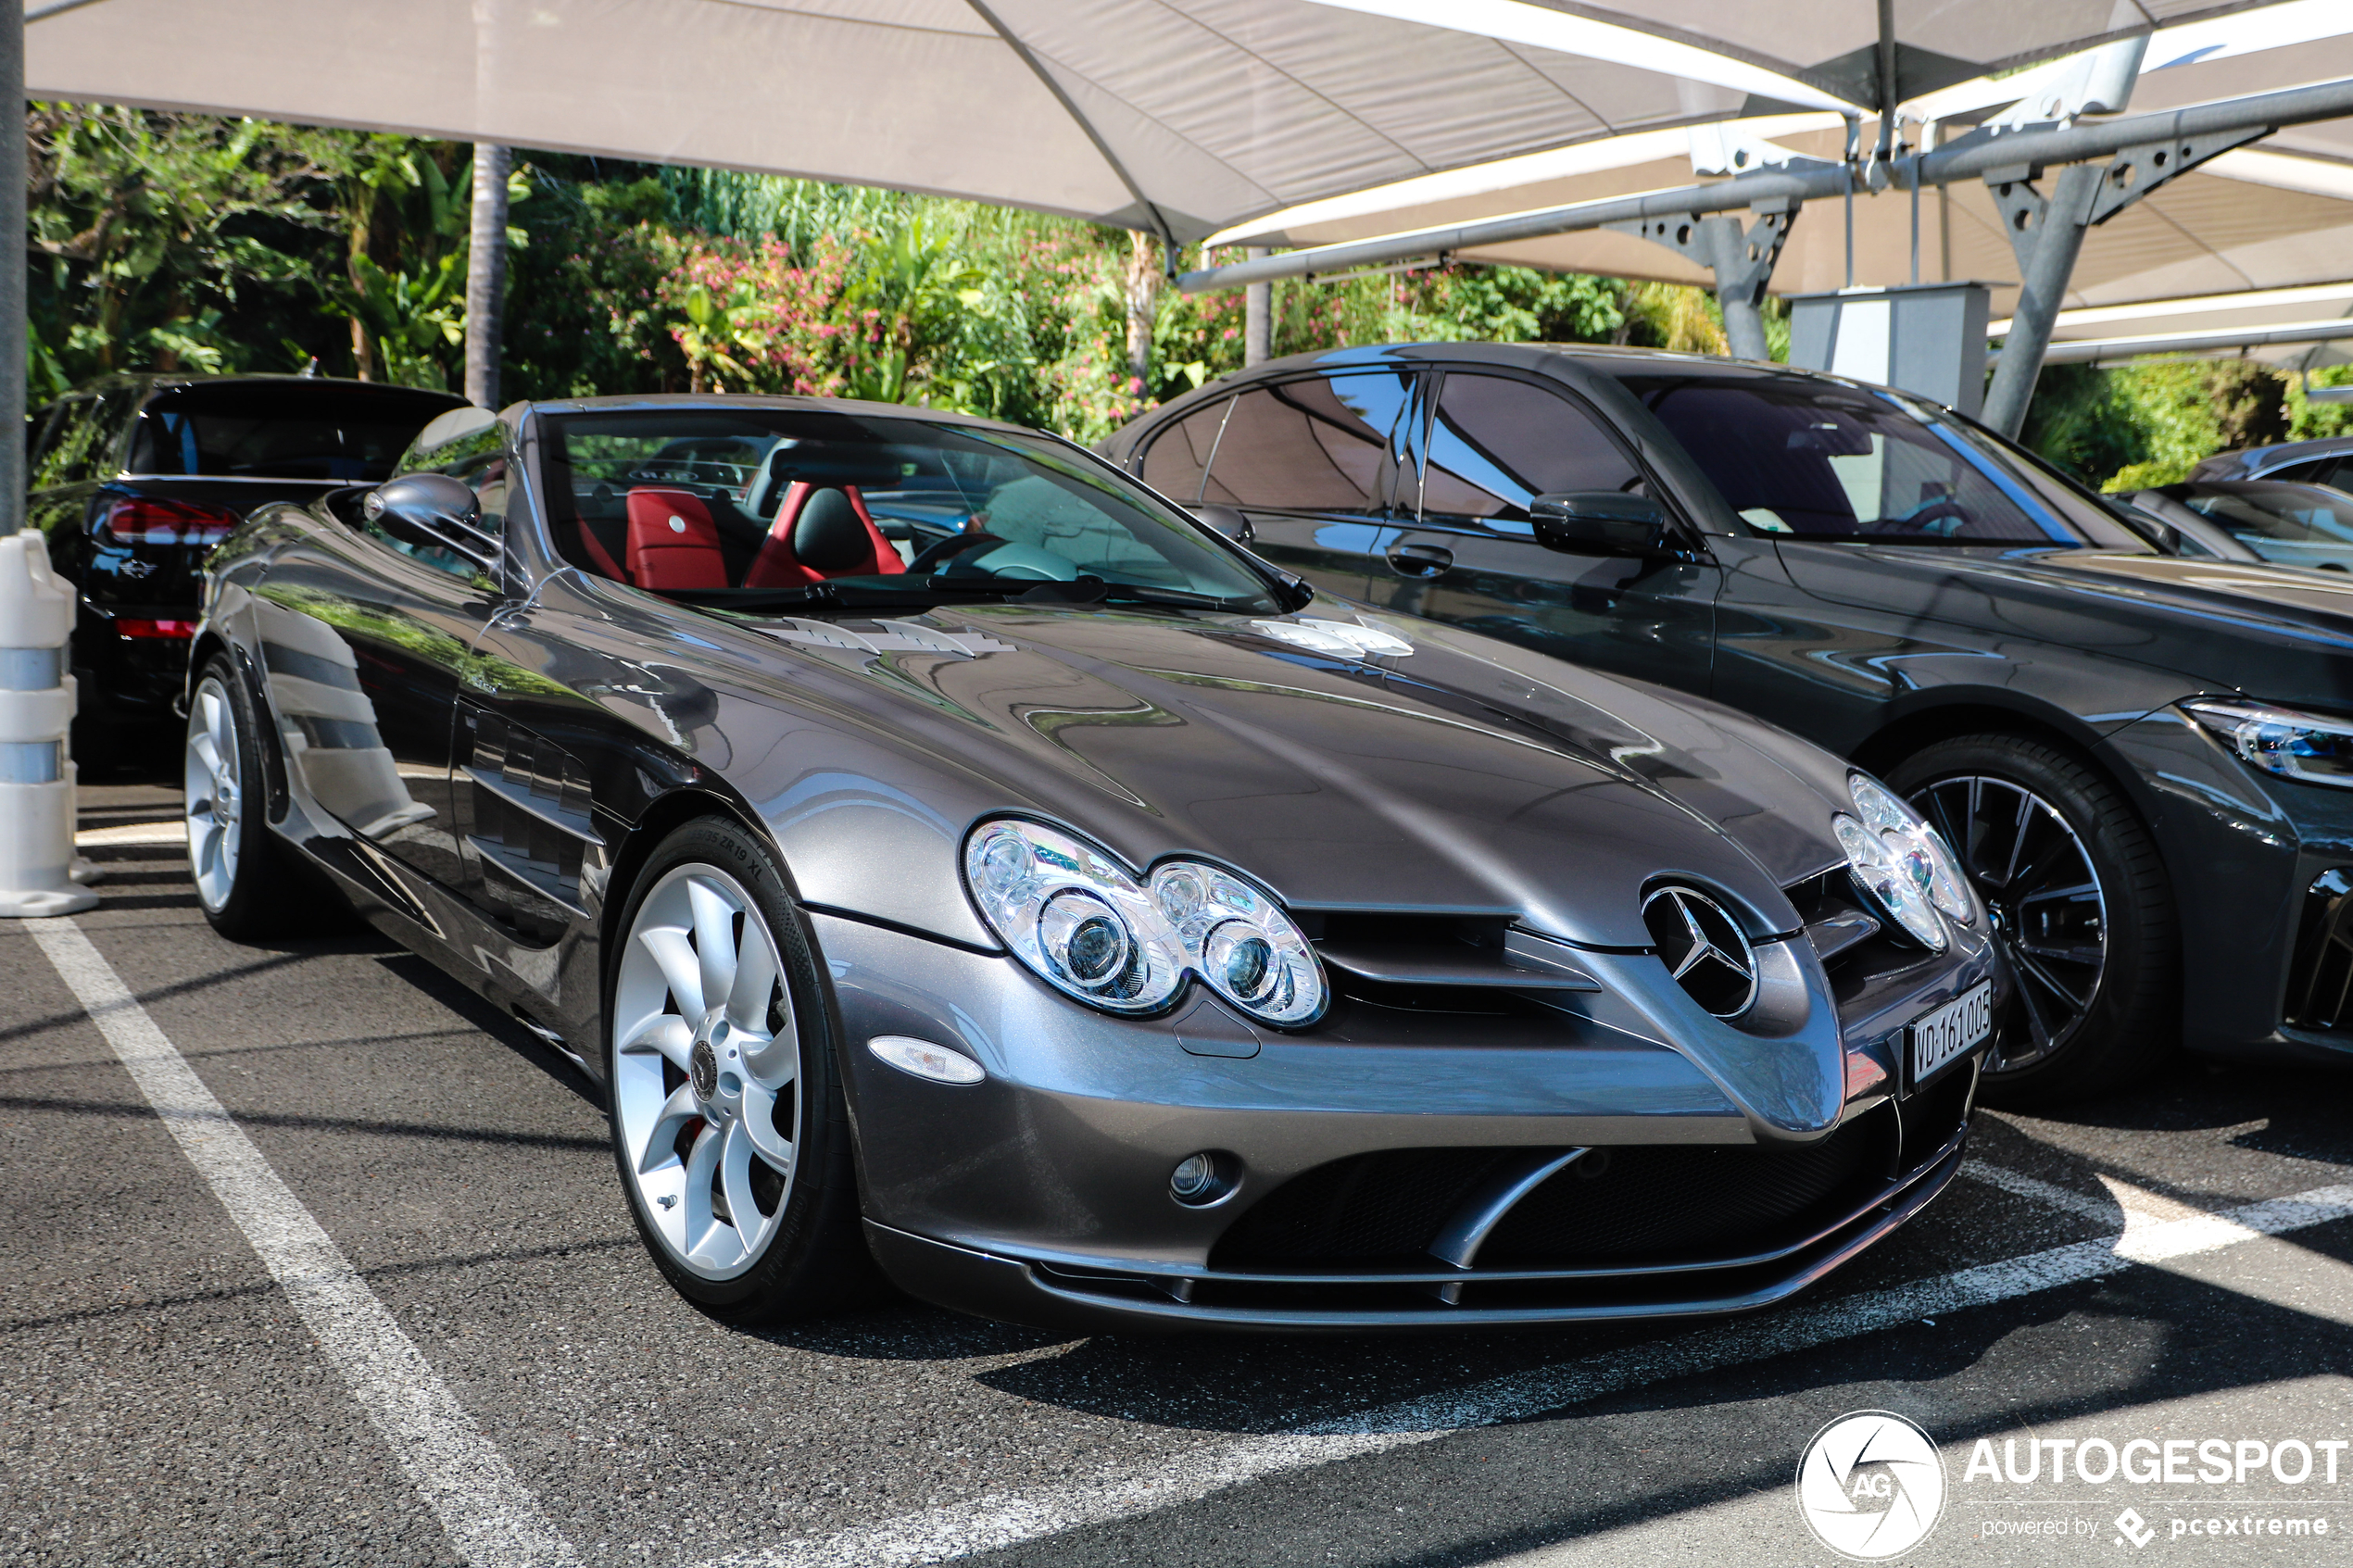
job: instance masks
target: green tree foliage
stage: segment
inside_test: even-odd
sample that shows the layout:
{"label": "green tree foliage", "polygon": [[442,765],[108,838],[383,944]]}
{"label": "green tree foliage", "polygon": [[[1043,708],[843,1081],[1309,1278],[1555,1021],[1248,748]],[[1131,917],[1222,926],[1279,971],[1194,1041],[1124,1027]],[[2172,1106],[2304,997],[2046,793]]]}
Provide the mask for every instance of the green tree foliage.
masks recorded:
{"label": "green tree foliage", "polygon": [[[971,411],[1098,439],[1142,409],[1241,366],[1244,296],[1153,291],[1126,232],[977,204],[776,178],[529,153],[514,168],[503,384],[519,398],[701,390],[847,395]],[[459,382],[471,148],[446,143],[125,109],[35,106],[36,370],[50,390],[116,369],[294,370],[316,357],[323,370],[444,387]],[[1403,339],[1608,340],[1705,348],[1721,343],[1711,303],[1701,292],[1503,268],[1455,267],[1275,288],[1274,345],[1278,355]],[[1128,363],[1130,296],[1150,298],[1151,372],[1139,380]]]}
{"label": "green tree foliage", "polygon": [[2296,409],[2308,406],[2284,375],[2241,360],[2161,362],[2107,370],[2069,364],[2045,368],[2022,434],[2026,445],[2086,482],[2116,492],[2178,483],[2200,459],[2219,452],[2303,437],[2294,430]]}
{"label": "green tree foliage", "polygon": [[336,185],[351,172],[349,135],[263,123],[113,107],[37,104],[29,107],[30,372],[35,395],[49,395],[108,370],[147,367],[212,370],[296,367],[284,360],[325,346],[315,313],[316,281],[341,243]]}

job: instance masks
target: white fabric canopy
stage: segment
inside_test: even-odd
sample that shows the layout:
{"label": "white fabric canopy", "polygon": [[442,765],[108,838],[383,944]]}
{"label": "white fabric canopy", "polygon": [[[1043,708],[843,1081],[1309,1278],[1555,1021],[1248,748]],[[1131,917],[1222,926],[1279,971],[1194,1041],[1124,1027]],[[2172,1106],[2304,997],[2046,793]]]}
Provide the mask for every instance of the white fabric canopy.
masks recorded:
{"label": "white fabric canopy", "polygon": [[[2244,292],[2061,311],[2051,337],[2056,358],[2081,358],[2095,348],[2100,362],[2121,362],[2159,345],[2157,351],[2174,356],[2248,358],[2292,370],[2353,363],[2353,282],[2296,288]],[[2299,342],[2262,342],[2265,333],[2317,333],[2341,332],[2347,336]],[[1996,320],[1990,329],[1997,336],[2008,324]],[[2190,346],[2194,339],[2208,339],[2204,346]]]}
{"label": "white fabric canopy", "polygon": [[[27,81],[31,95],[182,107],[654,160],[771,171],[972,197],[1160,231],[1184,241],[1258,215],[1399,180],[1660,128],[1871,97],[1876,0],[1651,0],[1641,8],[1471,0],[1377,6],[1406,16],[1370,14],[1354,0],[27,0]],[[2213,0],[1896,0],[1901,83],[1913,93],[2171,18],[2240,9]],[[1461,28],[1469,10],[1495,11],[1522,37],[1478,36]]]}
{"label": "white fabric canopy", "polygon": [[[2088,233],[2066,304],[2079,307],[2334,282],[2353,275],[2353,120],[2289,128],[2250,147],[2225,154],[2137,202]],[[1670,131],[1627,136],[1344,195],[1235,225],[1213,238],[1218,243],[1312,246],[1693,184],[1688,132]],[[2341,0],[2301,0],[2255,17],[2156,32],[2127,112],[2139,113],[2353,77],[2353,6]],[[1978,279],[1995,283],[1995,312],[2008,311],[2018,267],[1988,191],[1973,182],[1923,191],[1919,206],[1920,275],[1924,281]],[[1629,235],[1584,231],[1465,253],[1466,257],[1701,284],[1710,276],[1668,249]],[[1830,291],[1846,282],[1846,236],[1841,202],[1814,201],[1794,226],[1769,286],[1780,295]],[[1911,278],[1912,202],[1906,192],[1856,197],[1855,282],[1864,285],[1901,284]],[[1835,159],[1844,140],[1836,116],[1818,113],[1745,119],[1740,129],[1800,153]],[[1971,119],[2002,103],[1998,92],[1977,92]],[[2275,45],[2250,50],[2215,42],[2214,35]]]}

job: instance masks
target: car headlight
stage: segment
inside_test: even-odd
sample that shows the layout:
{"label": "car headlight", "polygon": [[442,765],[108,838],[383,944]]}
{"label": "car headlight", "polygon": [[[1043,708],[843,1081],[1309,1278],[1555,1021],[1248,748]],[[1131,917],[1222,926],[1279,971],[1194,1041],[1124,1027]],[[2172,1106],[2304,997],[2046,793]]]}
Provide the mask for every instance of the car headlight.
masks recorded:
{"label": "car headlight", "polygon": [[1280,1026],[1302,1026],[1322,1015],[1328,995],[1320,963],[1288,914],[1262,890],[1223,868],[1189,859],[1164,862],[1142,884],[1112,856],[1071,834],[1028,821],[1001,819],[983,824],[967,842],[963,862],[966,884],[988,923],[1021,961],[1060,990],[1091,1005],[1123,1015],[1150,1013],[1169,1004],[1189,972],[1254,1019]]}
{"label": "car headlight", "polygon": [[1932,950],[1943,950],[1948,938],[1938,911],[1963,924],[1971,923],[1975,913],[1974,899],[1956,860],[1943,838],[1910,806],[1883,786],[1859,773],[1852,773],[1848,782],[1856,815],[1835,814],[1831,825],[1857,882],[1906,932]]}
{"label": "car headlight", "polygon": [[2353,721],[2249,701],[2198,699],[2179,704],[2195,721],[2225,742],[2246,762],[2268,772],[2303,782],[2353,788]]}
{"label": "car headlight", "polygon": [[1156,904],[1176,932],[1190,968],[1221,996],[1245,1011],[1272,1024],[1295,1025],[1311,1022],[1325,1010],[1327,992],[1319,961],[1286,912],[1261,891],[1219,867],[1182,860],[1164,863],[1151,876],[1151,889]]}

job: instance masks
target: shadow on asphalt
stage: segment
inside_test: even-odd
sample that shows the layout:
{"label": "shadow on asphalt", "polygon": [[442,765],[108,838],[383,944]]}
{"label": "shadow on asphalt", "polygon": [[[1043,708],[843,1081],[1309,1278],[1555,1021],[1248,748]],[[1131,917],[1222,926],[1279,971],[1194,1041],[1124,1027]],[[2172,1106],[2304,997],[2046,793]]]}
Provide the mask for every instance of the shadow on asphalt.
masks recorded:
{"label": "shadow on asphalt", "polygon": [[373,944],[368,950],[380,952],[383,966],[486,1035],[491,1035],[575,1097],[603,1113],[606,1106],[601,1089],[577,1066],[517,1021],[423,958],[371,933]]}
{"label": "shadow on asphalt", "polygon": [[[1315,1519],[1345,1512],[1322,1494],[1416,1499],[1406,1530],[1422,1543],[1384,1556],[1350,1559],[1385,1568],[1461,1568],[1793,1485],[1797,1449],[1725,1440],[1726,1419],[1756,1403],[1847,1390],[1850,1409],[1880,1402],[1889,1383],[1906,1390],[1905,1406],[1934,1423],[1938,1441],[1955,1471],[1979,1437],[2024,1439],[2049,1424],[2116,1415],[2120,1445],[2139,1407],[2307,1379],[2353,1367],[2353,1329],[2169,1272],[2142,1270],[1869,1337],[1659,1383],[1520,1423],[1474,1428],[1266,1486],[1153,1513],[1148,1562],[1236,1562],[1235,1539],[1284,1538],[1295,1553],[1316,1540]],[[1126,1560],[1119,1548],[1141,1544],[1136,1522],[1124,1520],[965,1560],[978,1565],[1018,1561],[1028,1568]],[[1096,1383],[1218,1374],[1214,1363],[1102,1367]],[[2297,1245],[2340,1261],[2353,1260],[2353,1221],[2298,1235]],[[1084,1385],[1055,1401],[1106,1415],[1129,1413]],[[1645,1471],[1689,1474],[1692,1455],[1708,1456],[1705,1481],[1645,1486]],[[1052,1399],[1051,1363],[1028,1362],[1026,1396]],[[1575,1464],[1541,1428],[1576,1422]],[[1190,1422],[1186,1425],[1235,1433],[1261,1430],[1259,1422]],[[2057,1355],[2070,1363],[2064,1389],[2019,1398],[2020,1390],[2050,1390]],[[1323,1342],[1291,1343],[1290,1354],[1329,1354]]]}

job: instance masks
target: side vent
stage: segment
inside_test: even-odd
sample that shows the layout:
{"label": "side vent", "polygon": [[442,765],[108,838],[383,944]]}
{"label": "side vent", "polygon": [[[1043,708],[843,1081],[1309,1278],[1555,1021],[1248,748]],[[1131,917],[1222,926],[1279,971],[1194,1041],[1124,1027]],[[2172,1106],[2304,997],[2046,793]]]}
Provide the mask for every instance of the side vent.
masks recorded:
{"label": "side vent", "polygon": [[547,738],[490,712],[468,706],[464,722],[472,730],[469,757],[461,769],[469,794],[471,828],[466,840],[478,856],[484,878],[484,901],[521,931],[553,940],[573,919],[585,915],[580,884],[586,850],[604,842],[591,821],[589,778],[580,762]]}

